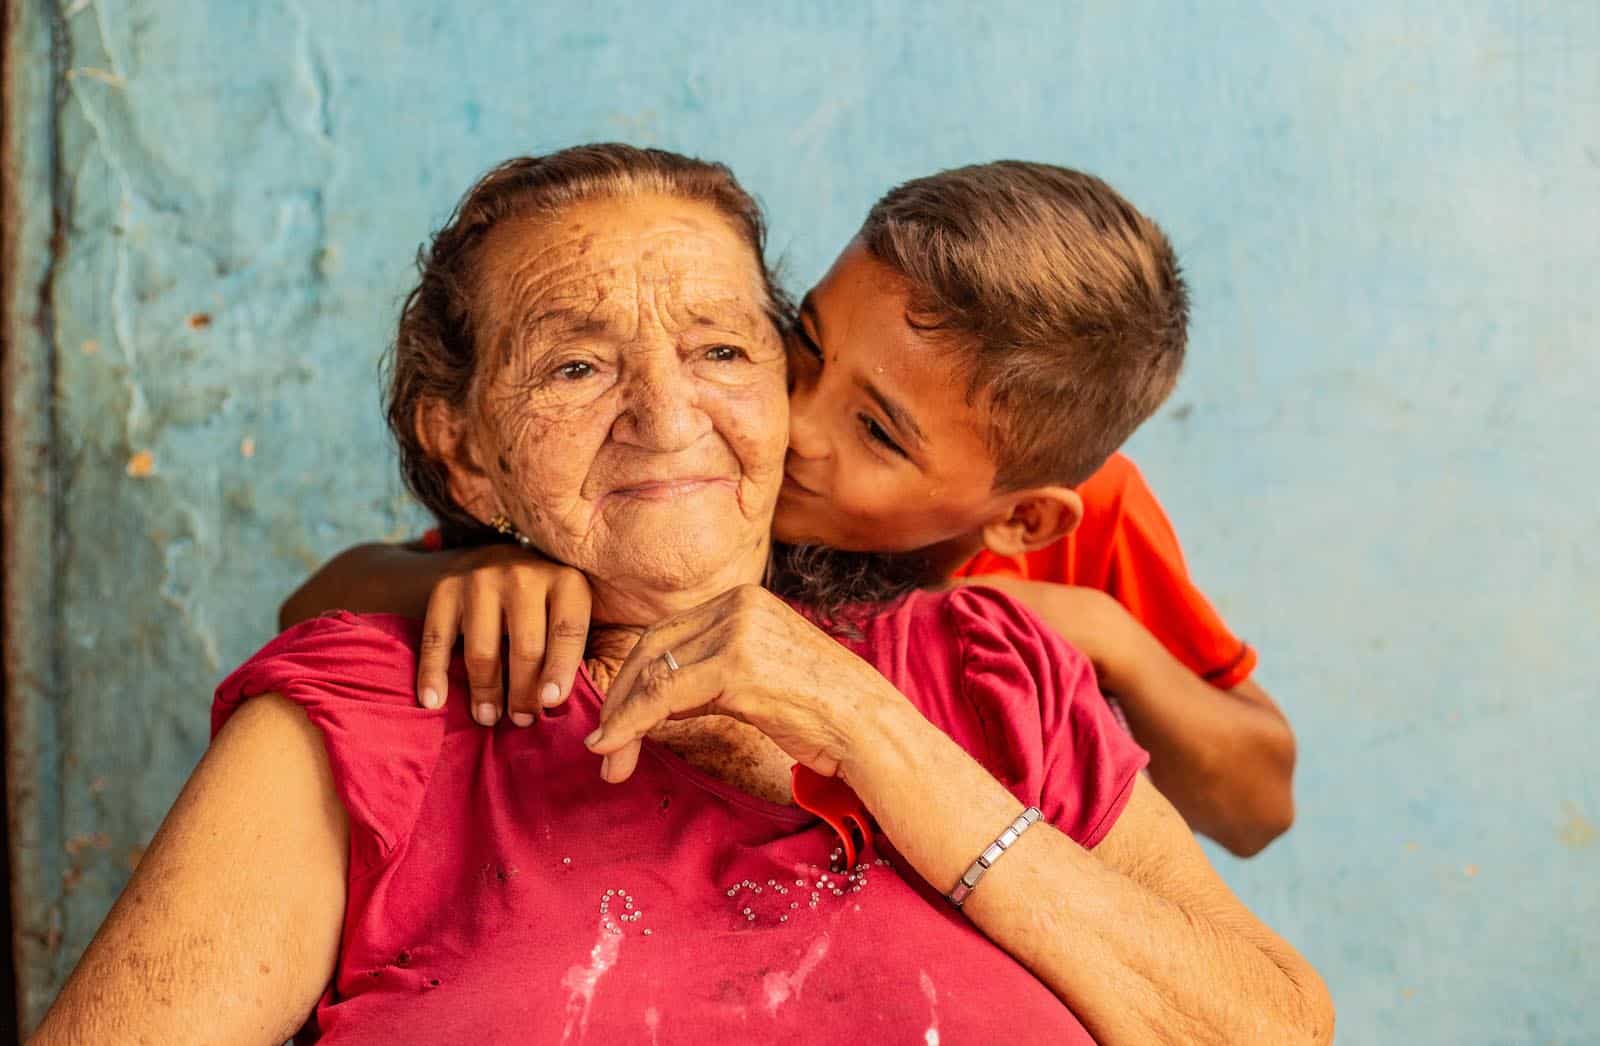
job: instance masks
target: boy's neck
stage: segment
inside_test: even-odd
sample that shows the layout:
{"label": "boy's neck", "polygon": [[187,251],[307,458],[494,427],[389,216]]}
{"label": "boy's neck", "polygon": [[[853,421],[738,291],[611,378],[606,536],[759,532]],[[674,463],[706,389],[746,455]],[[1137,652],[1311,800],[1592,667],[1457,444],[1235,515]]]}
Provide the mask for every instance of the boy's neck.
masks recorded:
{"label": "boy's neck", "polygon": [[985,547],[981,530],[976,530],[925,548],[919,552],[939,578],[948,579]]}

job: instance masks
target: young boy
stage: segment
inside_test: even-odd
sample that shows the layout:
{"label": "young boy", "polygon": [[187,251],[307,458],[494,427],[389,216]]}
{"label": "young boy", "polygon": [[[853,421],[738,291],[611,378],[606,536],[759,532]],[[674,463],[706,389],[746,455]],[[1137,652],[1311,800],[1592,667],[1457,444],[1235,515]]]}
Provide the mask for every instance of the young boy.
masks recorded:
{"label": "young boy", "polygon": [[[1099,179],[1051,165],[1001,162],[948,171],[899,186],[874,205],[858,235],[802,304],[791,351],[791,442],[773,536],[783,543],[888,555],[924,566],[930,579],[990,584],[1014,594],[1088,655],[1150,757],[1150,777],[1195,828],[1241,856],[1256,853],[1291,824],[1294,736],[1271,698],[1249,679],[1256,655],[1231,634],[1188,578],[1173,530],[1137,470],[1115,450],[1160,405],[1175,384],[1186,346],[1187,298],[1172,248],[1160,230]],[[492,726],[502,707],[501,637],[510,634],[504,702],[519,727],[564,698],[581,663],[589,597],[581,576],[502,544],[456,551],[363,546],[337,556],[284,604],[283,625],[330,607],[427,615],[418,678],[419,700],[436,707],[456,638],[463,637],[476,719]]]}

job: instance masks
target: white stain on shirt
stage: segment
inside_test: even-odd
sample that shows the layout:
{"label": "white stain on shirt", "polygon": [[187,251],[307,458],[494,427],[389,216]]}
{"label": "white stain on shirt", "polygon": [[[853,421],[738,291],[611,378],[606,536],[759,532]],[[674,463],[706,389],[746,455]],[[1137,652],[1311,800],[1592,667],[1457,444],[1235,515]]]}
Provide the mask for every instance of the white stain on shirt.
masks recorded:
{"label": "white stain on shirt", "polygon": [[566,1008],[566,1021],[562,1042],[569,1042],[576,1028],[578,1040],[582,1041],[586,1034],[590,1011],[597,986],[605,975],[615,964],[621,947],[622,935],[610,932],[602,919],[588,965],[573,965],[566,971],[561,983],[569,992]]}
{"label": "white stain on shirt", "polygon": [[775,1015],[781,1006],[791,998],[799,999],[805,980],[827,954],[829,947],[829,936],[824,932],[813,941],[798,966],[791,972],[774,971],[764,975],[763,984],[769,1015]]}
{"label": "white stain on shirt", "polygon": [[925,1046],[939,1046],[940,1040],[938,1025],[937,990],[930,976],[924,971],[919,971],[919,980],[922,991],[928,1001],[930,1008],[930,1023],[924,1035]]}

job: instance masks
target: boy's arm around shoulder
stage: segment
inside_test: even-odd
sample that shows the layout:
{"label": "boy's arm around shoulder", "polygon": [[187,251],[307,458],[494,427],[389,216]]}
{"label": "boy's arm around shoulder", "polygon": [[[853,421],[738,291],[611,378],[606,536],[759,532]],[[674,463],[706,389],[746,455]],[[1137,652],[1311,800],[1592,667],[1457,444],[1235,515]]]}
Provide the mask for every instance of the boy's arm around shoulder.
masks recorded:
{"label": "boy's arm around shoulder", "polygon": [[1292,778],[1296,755],[1295,739],[1286,719],[1266,690],[1249,679],[1227,691],[1212,686],[1181,663],[1115,599],[1096,589],[1006,578],[976,578],[967,583],[989,585],[1016,598],[1091,659],[1104,690],[1118,697],[1136,739],[1150,752],[1149,776],[1197,832],[1208,835],[1237,856],[1253,856],[1290,827],[1294,816]]}
{"label": "boy's arm around shoulder", "polygon": [[305,581],[281,605],[278,622],[282,630],[326,612],[340,609],[360,613],[392,613],[418,618],[425,616],[431,591],[453,564],[453,552],[425,550],[419,543],[408,545],[373,543],[354,546],[337,554]]}

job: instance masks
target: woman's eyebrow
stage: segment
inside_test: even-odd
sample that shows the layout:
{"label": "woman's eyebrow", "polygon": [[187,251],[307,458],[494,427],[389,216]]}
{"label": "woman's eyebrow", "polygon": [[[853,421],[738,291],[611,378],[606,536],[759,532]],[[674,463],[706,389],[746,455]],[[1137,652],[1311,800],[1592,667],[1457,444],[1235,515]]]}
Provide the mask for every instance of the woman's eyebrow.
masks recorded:
{"label": "woman's eyebrow", "polygon": [[767,322],[761,314],[735,298],[721,301],[699,302],[688,307],[686,311],[696,326],[719,327],[730,330],[752,329]]}
{"label": "woman's eyebrow", "polygon": [[608,319],[595,310],[561,306],[552,306],[525,315],[517,328],[520,338],[546,337],[601,336],[614,329]]}

